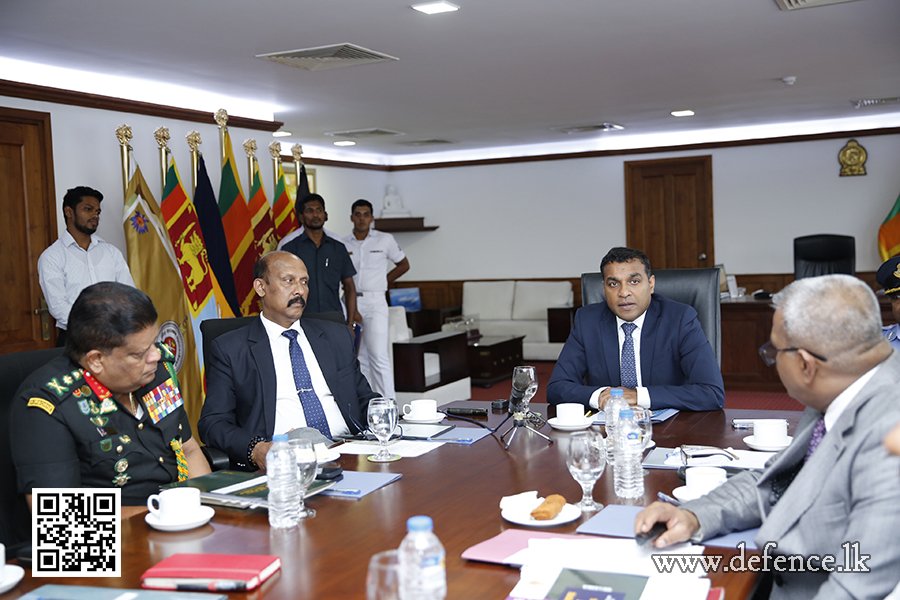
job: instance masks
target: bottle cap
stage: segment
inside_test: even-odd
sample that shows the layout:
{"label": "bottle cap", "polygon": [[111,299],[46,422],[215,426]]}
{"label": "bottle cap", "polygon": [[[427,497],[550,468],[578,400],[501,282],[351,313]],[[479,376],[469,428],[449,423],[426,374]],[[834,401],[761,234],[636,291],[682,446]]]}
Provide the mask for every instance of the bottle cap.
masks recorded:
{"label": "bottle cap", "polygon": [[289,436],[286,432],[281,434],[277,434],[273,436],[272,441],[275,442],[286,442],[289,440]]}
{"label": "bottle cap", "polygon": [[620,388],[614,388],[610,390],[610,393],[611,397],[623,397],[624,395],[624,391]]}
{"label": "bottle cap", "polygon": [[634,417],[634,411],[631,409],[622,409],[619,413],[619,418],[622,419],[622,418],[629,419]]}
{"label": "bottle cap", "polygon": [[427,516],[415,516],[408,519],[407,524],[407,530],[411,532],[414,531],[433,531],[433,521],[431,517]]}

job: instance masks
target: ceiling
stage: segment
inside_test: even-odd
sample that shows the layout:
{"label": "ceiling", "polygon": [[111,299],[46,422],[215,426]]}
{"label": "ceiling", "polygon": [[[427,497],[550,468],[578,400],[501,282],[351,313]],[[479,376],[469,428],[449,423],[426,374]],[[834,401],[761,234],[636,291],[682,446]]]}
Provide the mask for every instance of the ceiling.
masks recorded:
{"label": "ceiling", "polygon": [[[459,12],[430,16],[412,10],[407,0],[0,0],[0,57],[91,72],[169,83],[275,105],[274,117],[294,134],[282,142],[303,144],[306,155],[392,164],[456,157],[467,158],[684,143],[724,135],[710,130],[751,126],[737,136],[742,138],[900,125],[900,104],[855,109],[851,100],[900,96],[900,0],[868,0],[782,12],[773,0],[458,0]],[[260,54],[349,42],[400,60],[310,72],[256,58]],[[327,132],[372,128],[395,130],[405,135],[358,140],[355,148],[335,149]],[[625,126],[622,132],[566,134],[553,129],[607,121]],[[675,109],[694,109],[694,117],[676,119],[668,114]],[[454,143],[411,147],[411,142],[437,139]],[[780,81],[789,75],[798,78],[792,87]],[[829,120],[855,118],[848,127]],[[785,125],[800,122],[799,130]]]}

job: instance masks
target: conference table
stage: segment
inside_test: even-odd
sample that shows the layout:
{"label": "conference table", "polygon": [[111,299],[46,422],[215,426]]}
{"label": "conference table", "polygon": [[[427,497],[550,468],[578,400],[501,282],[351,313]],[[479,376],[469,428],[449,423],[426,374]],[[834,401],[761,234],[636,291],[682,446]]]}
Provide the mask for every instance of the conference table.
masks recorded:
{"label": "conference table", "polygon": [[[255,591],[230,594],[230,600],[364,599],[367,567],[372,554],[400,546],[408,516],[431,515],[438,535],[446,550],[448,599],[505,599],[519,580],[519,570],[501,565],[466,561],[460,557],[465,550],[510,528],[525,529],[501,519],[499,504],[501,497],[536,489],[542,497],[557,492],[573,504],[581,498],[581,489],[569,474],[564,459],[570,433],[553,430],[548,424],[540,430],[554,440],[553,444],[526,430],[519,431],[507,452],[498,437],[513,421],[509,421],[498,432],[470,445],[446,444],[420,457],[379,464],[369,462],[365,456],[342,455],[338,462],[346,470],[400,473],[402,478],[360,499],[316,496],[307,501],[318,514],[290,530],[270,530],[266,510],[244,510],[217,507],[212,522],[192,531],[173,533],[151,530],[140,513],[122,521],[122,572],[120,578],[32,578],[28,569],[23,581],[1,599],[10,600],[47,583],[139,589],[142,572],[160,560],[176,552],[195,552],[280,555],[283,569]],[[750,432],[731,429],[732,418],[786,418],[793,434],[801,412],[726,410],[682,414],[654,427],[653,438],[662,448],[690,443],[747,449],[742,440]],[[614,496],[612,469],[607,469],[595,487],[594,498],[604,504],[651,504],[659,490],[668,493],[682,484],[675,470],[651,470],[646,478],[644,499],[625,501]],[[724,587],[728,599],[746,598],[756,578],[753,573],[711,573],[712,587]],[[489,416],[478,419],[494,428],[506,414],[490,408],[489,402],[465,401],[449,405],[488,407]],[[574,522],[545,530],[571,534],[595,513],[585,514]],[[555,416],[554,406],[531,404],[534,411]],[[707,548],[707,552],[733,556],[737,551]],[[472,425],[452,418],[458,427]]]}

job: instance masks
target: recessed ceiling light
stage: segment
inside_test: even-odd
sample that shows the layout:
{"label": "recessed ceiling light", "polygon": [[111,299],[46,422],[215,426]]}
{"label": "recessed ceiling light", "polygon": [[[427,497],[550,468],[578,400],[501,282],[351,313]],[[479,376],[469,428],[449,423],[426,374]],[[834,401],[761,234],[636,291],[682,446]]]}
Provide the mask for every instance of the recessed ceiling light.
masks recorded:
{"label": "recessed ceiling light", "polygon": [[288,131],[280,130],[279,130],[272,133],[273,138],[274,137],[288,137],[292,135],[292,133]]}
{"label": "recessed ceiling light", "polygon": [[342,140],[340,141],[335,141],[334,144],[336,146],[342,146],[340,147],[348,146],[352,146],[356,145],[356,141],[346,140]]}
{"label": "recessed ceiling light", "polygon": [[432,2],[423,4],[413,5],[410,7],[420,12],[430,15],[456,11],[459,10],[459,7],[448,2],[442,1]]}
{"label": "recessed ceiling light", "polygon": [[690,110],[675,110],[677,111],[672,111],[670,114],[675,117],[683,117],[694,116],[694,111]]}

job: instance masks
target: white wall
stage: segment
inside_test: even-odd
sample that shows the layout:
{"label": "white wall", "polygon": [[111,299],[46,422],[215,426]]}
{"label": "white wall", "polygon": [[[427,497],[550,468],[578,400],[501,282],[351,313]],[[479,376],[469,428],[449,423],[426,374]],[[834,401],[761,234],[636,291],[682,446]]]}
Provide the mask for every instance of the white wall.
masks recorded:
{"label": "white wall", "polygon": [[[857,237],[857,270],[872,271],[880,264],[876,243],[877,229],[900,193],[900,134],[859,138],[868,152],[867,177],[839,177],[838,153],[846,139],[737,147],[712,150],[389,172],[316,165],[317,190],[325,197],[330,220],[325,227],[344,236],[350,232],[349,207],[358,197],[370,200],[380,215],[386,184],[393,184],[414,216],[424,216],[426,225],[439,225],[438,231],[397,233],[396,237],[410,258],[411,270],[404,278],[414,280],[497,278],[573,277],[596,268],[601,257],[611,246],[625,244],[624,161],[711,154],[713,158],[715,257],[732,273],[792,273],[792,238],[811,233],[840,233]],[[67,188],[87,184],[106,193],[99,235],[124,250],[119,147],[113,131],[123,122],[132,126],[134,154],[154,192],[159,194],[158,155],[152,131],[161,125],[169,127],[173,152],[185,183],[189,185],[189,150],[183,136],[195,128],[200,133],[213,187],[218,190],[219,175],[217,126],[1,97],[0,105],[51,113],[57,209]],[[271,138],[269,133],[230,128],[245,194],[249,188],[242,142],[249,137],[256,139],[264,184],[269,195],[275,192],[267,146]]]}

